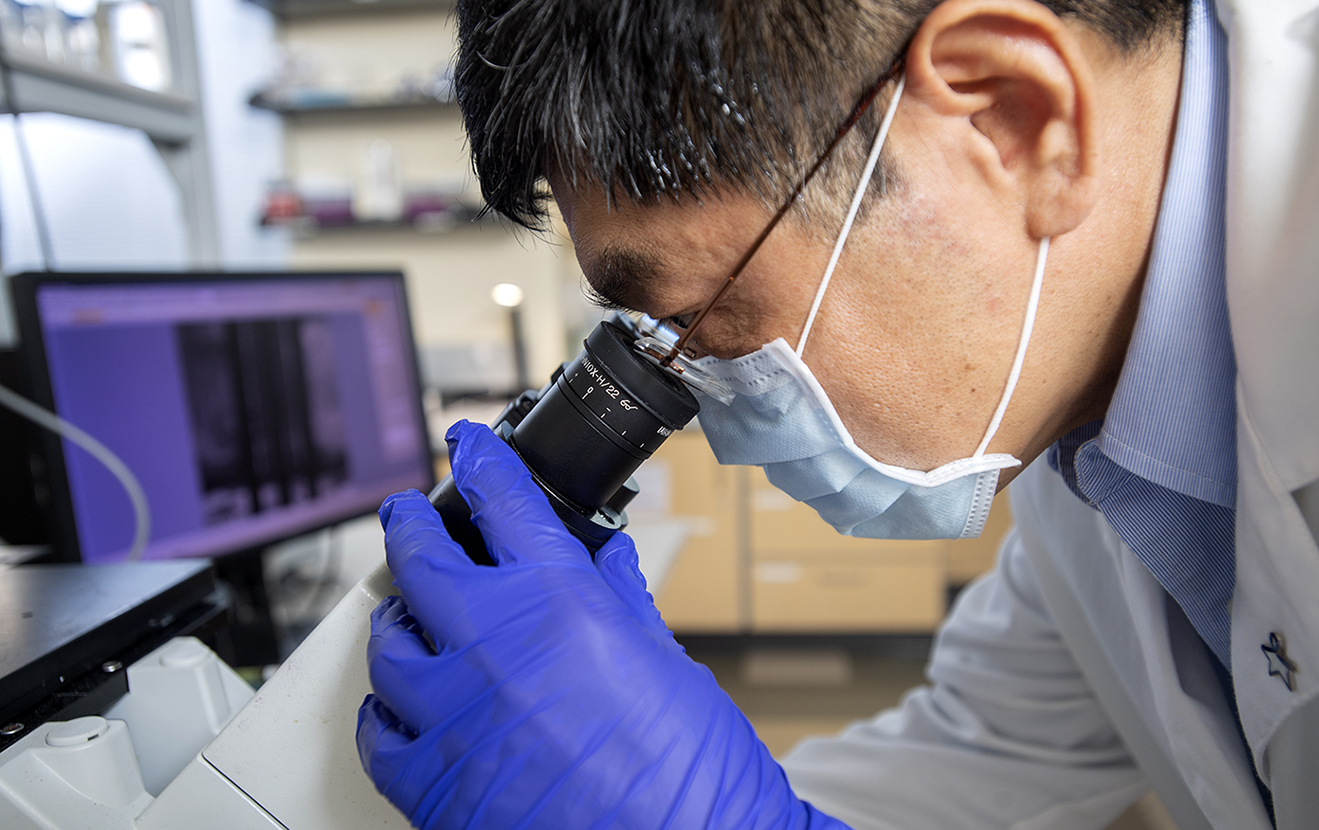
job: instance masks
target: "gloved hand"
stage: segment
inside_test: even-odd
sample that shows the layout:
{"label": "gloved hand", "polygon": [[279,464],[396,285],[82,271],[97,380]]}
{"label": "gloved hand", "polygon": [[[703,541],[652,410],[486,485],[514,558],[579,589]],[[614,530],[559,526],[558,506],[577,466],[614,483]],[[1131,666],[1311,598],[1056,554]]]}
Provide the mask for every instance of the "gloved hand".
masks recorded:
{"label": "gloved hand", "polygon": [[461,422],[448,432],[455,479],[498,566],[477,566],[450,540],[436,511],[415,490],[390,497],[381,508],[388,563],[402,596],[386,598],[373,614],[368,657],[373,690],[360,707],[357,740],[361,761],[379,789],[420,828],[806,828],[843,827],[794,796],[782,771],[708,670],[690,660],[669,633],[645,590],[630,540],[620,533],[597,554],[598,567],[562,525],[518,457],[487,428]]}

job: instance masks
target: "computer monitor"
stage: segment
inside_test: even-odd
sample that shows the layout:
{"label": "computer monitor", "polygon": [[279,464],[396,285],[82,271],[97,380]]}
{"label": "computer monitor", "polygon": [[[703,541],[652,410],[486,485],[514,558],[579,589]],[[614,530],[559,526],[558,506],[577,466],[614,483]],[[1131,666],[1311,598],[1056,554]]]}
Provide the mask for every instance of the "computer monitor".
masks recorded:
{"label": "computer monitor", "polygon": [[[142,558],[213,557],[250,550],[374,510],[389,493],[409,488],[429,489],[434,477],[403,278],[398,272],[328,273],[22,274],[11,279],[23,350],[27,353],[37,400],[104,443],[132,470],[141,483],[152,512],[151,536]],[[55,543],[62,556],[92,563],[124,560],[134,535],[134,514],[124,488],[101,463],[72,442],[50,439],[47,448]]]}

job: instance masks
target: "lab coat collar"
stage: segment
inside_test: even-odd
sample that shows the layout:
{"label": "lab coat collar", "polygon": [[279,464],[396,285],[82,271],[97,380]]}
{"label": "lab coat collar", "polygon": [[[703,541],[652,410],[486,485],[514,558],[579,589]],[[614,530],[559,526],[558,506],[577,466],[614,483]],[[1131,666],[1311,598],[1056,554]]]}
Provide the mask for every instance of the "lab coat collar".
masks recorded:
{"label": "lab coat collar", "polygon": [[1236,504],[1235,406],[1234,387],[1236,369],[1230,336],[1224,273],[1224,208],[1228,90],[1226,35],[1215,17],[1213,0],[1196,0],[1189,9],[1176,129],[1138,316],[1123,369],[1099,439],[1099,450],[1117,464],[1147,481],[1190,497],[1229,508]]}

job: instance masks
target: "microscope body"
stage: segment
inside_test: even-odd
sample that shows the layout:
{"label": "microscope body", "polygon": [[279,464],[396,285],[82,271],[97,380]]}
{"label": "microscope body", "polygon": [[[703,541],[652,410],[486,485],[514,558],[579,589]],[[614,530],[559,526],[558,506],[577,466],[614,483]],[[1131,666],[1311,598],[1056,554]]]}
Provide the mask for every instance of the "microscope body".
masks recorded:
{"label": "microscope body", "polygon": [[[132,692],[102,716],[45,724],[0,755],[0,827],[10,830],[358,830],[365,827],[405,830],[410,823],[382,796],[362,770],[355,745],[356,711],[370,688],[365,657],[371,611],[392,589],[390,572],[382,565],[352,589],[256,694],[199,641],[180,637],[128,668]],[[193,664],[165,676],[159,695],[147,694],[146,682],[133,682],[133,675],[170,657],[170,651]],[[165,718],[175,739],[163,744],[142,739],[159,726]],[[172,750],[192,742],[192,754],[185,759],[159,759],[159,746]]]}
{"label": "microscope body", "polygon": [[[525,392],[509,405],[491,427],[522,459],[567,529],[593,554],[615,533],[626,526],[625,507],[639,490],[631,475],[674,431],[682,429],[697,413],[700,407],[686,386],[638,354],[634,346],[640,335],[627,318],[620,315],[600,324],[585,341],[582,353],[562,367],[542,390]],[[450,476],[428,495],[452,536],[478,564],[494,564],[470,519],[470,511]]]}
{"label": "microscope body", "polygon": [[[391,573],[383,564],[353,588],[212,742],[203,749],[140,818],[133,830],[346,830],[408,828],[410,822],[379,793],[361,767],[355,741],[358,708],[370,690],[365,654],[370,632],[370,612],[393,590]],[[174,816],[188,814],[188,823],[176,824]]]}

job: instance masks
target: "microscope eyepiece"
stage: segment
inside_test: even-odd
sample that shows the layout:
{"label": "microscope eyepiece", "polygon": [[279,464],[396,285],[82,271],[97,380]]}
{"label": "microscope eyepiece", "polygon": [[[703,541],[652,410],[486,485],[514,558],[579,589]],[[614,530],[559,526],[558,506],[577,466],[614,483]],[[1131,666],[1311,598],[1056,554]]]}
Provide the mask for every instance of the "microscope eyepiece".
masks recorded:
{"label": "microscope eyepiece", "polygon": [[[538,393],[526,393],[504,413],[494,427],[523,460],[569,530],[593,552],[626,523],[622,508],[637,491],[629,481],[633,472],[675,431],[683,428],[700,411],[698,401],[681,381],[644,357],[634,348],[639,334],[626,317],[617,315],[599,325],[585,341],[584,350]],[[447,529],[477,562],[491,561],[451,478],[446,478],[429,497],[444,519]]]}
{"label": "microscope eyepiece", "polygon": [[[635,346],[638,333],[607,320],[595,329],[585,342],[585,350],[564,374],[572,388],[582,390],[584,403],[594,381],[601,375],[604,382],[617,385],[619,391],[609,390],[610,396],[625,395],[619,402],[622,413],[594,401],[591,406],[610,413],[600,419],[607,423],[618,423],[627,431],[632,412],[637,415],[637,424],[641,425],[640,412],[632,407],[637,405],[659,423],[656,433],[662,436],[661,441],[675,430],[681,429],[699,412],[699,404],[686,386],[673,375],[652,362],[639,358]],[[571,370],[580,365],[582,371],[575,373]]]}

